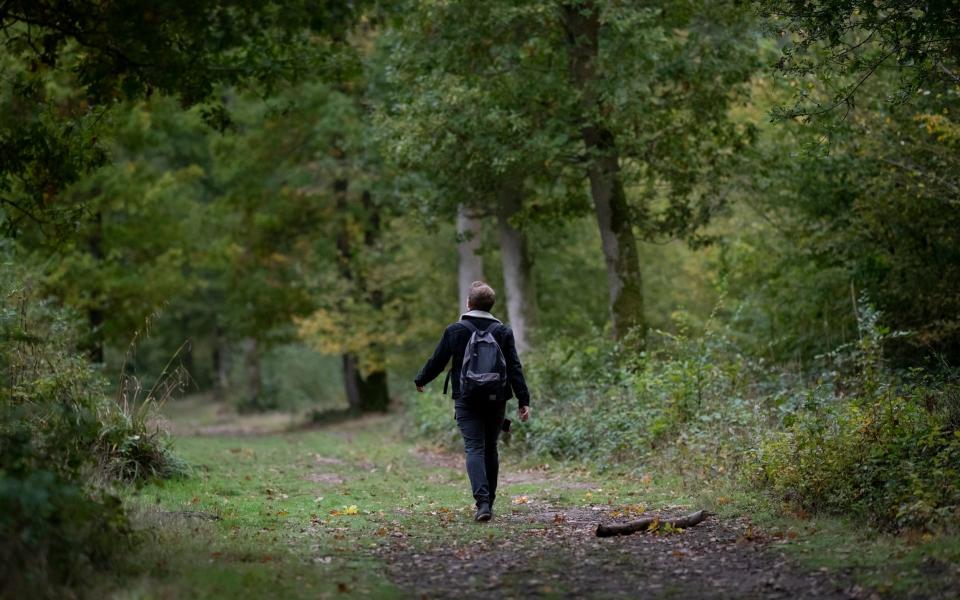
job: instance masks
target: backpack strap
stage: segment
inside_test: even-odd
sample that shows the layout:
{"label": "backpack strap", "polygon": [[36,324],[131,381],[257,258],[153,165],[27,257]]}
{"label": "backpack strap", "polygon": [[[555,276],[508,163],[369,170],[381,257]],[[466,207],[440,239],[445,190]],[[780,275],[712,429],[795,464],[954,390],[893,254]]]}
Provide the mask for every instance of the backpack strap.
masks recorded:
{"label": "backpack strap", "polygon": [[475,333],[479,332],[479,328],[475,325],[469,321],[465,319],[460,319],[459,323],[465,326],[471,333]]}

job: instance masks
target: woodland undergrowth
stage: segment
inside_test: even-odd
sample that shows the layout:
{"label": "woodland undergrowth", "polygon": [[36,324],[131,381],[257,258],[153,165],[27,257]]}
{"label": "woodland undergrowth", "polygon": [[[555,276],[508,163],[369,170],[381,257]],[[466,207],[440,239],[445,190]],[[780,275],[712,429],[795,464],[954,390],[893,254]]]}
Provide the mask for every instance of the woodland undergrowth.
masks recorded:
{"label": "woodland undergrowth", "polygon": [[[631,353],[598,335],[591,341],[553,340],[536,349],[525,361],[536,417],[515,431],[510,446],[533,457],[588,462],[600,469],[628,470],[640,475],[656,471],[679,475],[700,485],[725,479],[738,486],[769,495],[790,511],[832,514],[865,519],[882,531],[955,529],[960,523],[960,380],[955,370],[896,370],[884,360],[884,343],[907,334],[885,330],[876,311],[865,298],[859,309],[859,340],[820,357],[804,370],[767,362],[740,349],[737,332],[713,319],[695,335],[680,322],[677,333],[652,332],[646,353]],[[410,409],[416,432],[434,440],[459,441],[449,418],[449,400],[432,393],[416,397]]]}
{"label": "woodland undergrowth", "polygon": [[[101,373],[78,349],[82,344],[74,316],[37,296],[28,279],[4,276],[0,283],[0,374],[0,583],[0,595],[58,596],[94,570],[106,566],[112,556],[129,546],[132,531],[119,494],[122,485],[136,485],[154,477],[169,477],[183,472],[185,468],[172,452],[168,434],[151,423],[155,406],[177,386],[173,372],[150,390],[142,390],[134,377],[123,375],[115,398]],[[3,269],[8,275],[16,269]]]}

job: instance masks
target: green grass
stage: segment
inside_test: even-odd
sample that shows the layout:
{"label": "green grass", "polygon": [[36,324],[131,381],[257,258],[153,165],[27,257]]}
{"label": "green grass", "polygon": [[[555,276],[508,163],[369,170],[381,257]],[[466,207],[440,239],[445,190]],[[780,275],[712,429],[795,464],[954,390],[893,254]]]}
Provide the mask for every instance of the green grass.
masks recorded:
{"label": "green grass", "polygon": [[[238,437],[224,436],[176,438],[176,452],[193,467],[190,477],[152,483],[129,495],[127,501],[134,513],[142,542],[96,590],[122,597],[211,597],[256,598],[271,596],[314,598],[345,591],[366,597],[395,597],[397,592],[384,577],[373,549],[399,535],[414,547],[462,544],[507,534],[508,529],[472,523],[473,505],[463,470],[429,463],[402,436],[395,416],[336,424],[319,430]],[[522,495],[564,506],[613,501],[631,494],[625,490],[564,489],[523,482],[502,487],[498,509],[524,513],[530,507],[511,503],[510,497]],[[584,480],[584,473],[567,470],[549,475],[559,481]],[[220,520],[213,521],[180,514],[216,515]]]}
{"label": "green grass", "polygon": [[[457,458],[429,459],[402,435],[402,417],[388,416],[335,424],[320,429],[241,436],[177,437],[175,451],[193,467],[190,477],[152,483],[127,495],[141,542],[89,591],[90,595],[123,598],[173,598],[212,597],[249,598],[396,597],[399,591],[386,579],[378,548],[401,540],[413,550],[452,547],[514,534],[527,526],[522,518],[487,526],[472,523],[473,506],[465,476]],[[723,478],[707,484],[654,471],[641,475],[609,464],[594,470],[578,464],[549,463],[507,450],[497,512],[513,512],[521,517],[546,503],[557,508],[597,504],[640,505],[652,510],[664,508],[706,508],[723,516],[746,514],[790,554],[812,569],[845,569],[862,584],[899,594],[940,586],[959,577],[960,545],[956,536],[905,538],[879,534],[867,527],[841,519],[790,515],[768,498]],[[217,516],[219,520],[198,519],[196,515]]]}

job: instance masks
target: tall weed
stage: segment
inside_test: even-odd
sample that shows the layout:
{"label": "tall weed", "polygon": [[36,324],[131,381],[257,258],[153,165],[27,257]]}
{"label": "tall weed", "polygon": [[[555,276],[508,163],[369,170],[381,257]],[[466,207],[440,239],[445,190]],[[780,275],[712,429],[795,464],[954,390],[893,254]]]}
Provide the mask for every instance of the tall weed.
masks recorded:
{"label": "tall weed", "polygon": [[0,595],[57,596],[90,569],[105,565],[114,552],[121,551],[129,541],[127,518],[112,484],[116,480],[136,481],[150,474],[166,474],[155,466],[173,464],[168,444],[156,430],[150,434],[145,408],[126,409],[109,397],[102,376],[76,351],[78,326],[68,313],[38,298],[21,268],[6,262],[0,274],[0,426]]}

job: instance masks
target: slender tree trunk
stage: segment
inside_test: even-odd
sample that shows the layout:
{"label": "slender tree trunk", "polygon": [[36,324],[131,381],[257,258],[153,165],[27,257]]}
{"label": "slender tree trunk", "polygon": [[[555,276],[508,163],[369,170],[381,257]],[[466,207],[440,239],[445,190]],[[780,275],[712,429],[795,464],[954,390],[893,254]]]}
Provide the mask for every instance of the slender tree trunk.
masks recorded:
{"label": "slender tree trunk", "polygon": [[228,340],[218,325],[215,329],[215,334],[213,355],[214,369],[216,376],[215,386],[217,395],[221,398],[224,398],[229,388],[229,376],[231,356],[231,348]]}
{"label": "slender tree trunk", "polygon": [[[103,363],[105,359],[104,352],[104,336],[103,328],[105,319],[104,312],[100,304],[99,294],[95,294],[95,304],[89,307],[87,313],[90,332],[87,351],[90,361],[94,363]],[[100,263],[104,257],[103,246],[103,214],[99,210],[95,215],[92,231],[88,241],[90,253],[95,263]]]}
{"label": "slender tree trunk", "polygon": [[[344,179],[338,179],[333,182],[333,189],[337,213],[343,221],[338,228],[337,237],[338,263],[341,277],[348,281],[353,281],[353,274],[350,262],[352,257],[349,223],[347,219],[347,203],[348,181]],[[349,409],[353,412],[358,413],[362,412],[362,402],[360,390],[360,377],[358,369],[358,360],[355,354],[349,352],[342,355],[342,371],[345,394]]]}
{"label": "slender tree trunk", "polygon": [[252,337],[246,337],[241,343],[244,359],[243,367],[247,398],[246,404],[251,407],[257,407],[261,399],[262,387],[260,352],[259,343],[257,339]]}
{"label": "slender tree trunk", "polygon": [[[345,392],[350,410],[356,413],[387,410],[389,402],[389,393],[382,348],[370,347],[370,361],[378,366],[365,376],[360,367],[359,357],[353,353],[345,353],[342,358]],[[353,272],[351,264],[353,253],[349,224],[345,218],[336,238],[340,264],[340,274],[344,279],[354,282],[360,291],[377,311],[381,311],[383,302],[382,290],[375,288],[367,290],[368,282]],[[365,223],[363,243],[368,249],[374,251],[380,235],[380,214],[369,192],[365,190],[361,199],[365,214]],[[346,179],[339,179],[334,182],[334,191],[338,214],[347,215],[348,183]]]}
{"label": "slender tree trunk", "polygon": [[471,284],[475,281],[483,280],[483,262],[482,257],[479,253],[481,240],[482,222],[467,208],[461,205],[458,210],[457,221],[458,250],[459,260],[458,276],[459,286],[459,296],[461,307],[465,310],[467,300]]}
{"label": "slender tree trunk", "polygon": [[362,404],[359,383],[360,379],[357,367],[357,357],[351,353],[346,353],[342,355],[342,373],[346,397],[349,409],[353,412],[358,413],[362,412]]}
{"label": "slender tree trunk", "polygon": [[[369,350],[371,363],[377,366],[364,377],[360,373],[359,385],[363,412],[378,411],[385,411],[389,405],[389,396],[388,379],[385,364],[385,349],[380,345],[374,342]],[[381,221],[379,207],[375,204],[369,191],[365,190],[361,198],[366,220],[364,243],[368,251],[377,252],[377,246],[381,233]],[[383,302],[383,292],[378,283],[364,280],[363,285],[368,301],[378,314],[380,319],[384,318],[382,314]]]}
{"label": "slender tree trunk", "polygon": [[635,340],[642,348],[645,329],[642,286],[636,240],[632,228],[633,223],[627,202],[619,164],[619,156],[613,132],[603,125],[599,116],[601,108],[595,86],[602,75],[597,72],[597,61],[599,50],[599,11],[594,1],[564,6],[563,23],[566,33],[571,77],[580,94],[581,109],[584,120],[581,133],[589,159],[588,176],[600,232],[608,276],[609,302],[613,334],[616,339],[622,339],[632,330],[639,329],[639,337]]}
{"label": "slender tree trunk", "polygon": [[522,206],[522,191],[512,187],[501,190],[499,206],[499,222],[501,257],[507,304],[507,314],[514,333],[517,349],[521,354],[529,350],[531,333],[536,326],[537,310],[535,289],[532,274],[532,262],[529,255],[526,234],[509,223],[510,218],[518,212]]}
{"label": "slender tree trunk", "polygon": [[389,406],[389,393],[387,375],[386,370],[379,368],[364,377],[358,373],[357,381],[359,389],[361,412],[382,412],[387,410]]}

